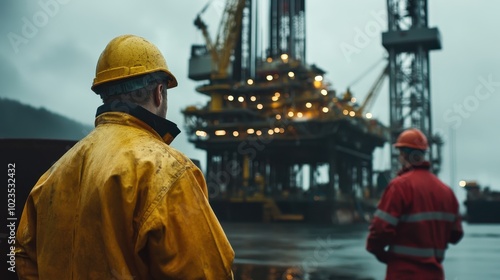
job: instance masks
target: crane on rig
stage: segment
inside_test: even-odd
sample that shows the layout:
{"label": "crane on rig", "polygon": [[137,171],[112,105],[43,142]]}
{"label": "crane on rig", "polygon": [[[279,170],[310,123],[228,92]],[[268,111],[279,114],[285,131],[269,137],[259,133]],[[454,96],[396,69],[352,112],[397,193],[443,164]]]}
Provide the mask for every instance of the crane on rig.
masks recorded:
{"label": "crane on rig", "polygon": [[[365,117],[365,113],[369,111],[371,107],[374,103],[381,89],[386,76],[388,76],[389,70],[389,65],[387,64],[372,85],[363,101],[362,101],[361,105],[357,105],[349,86],[342,96],[340,104],[342,104],[342,107],[344,115],[349,115],[352,117]],[[356,80],[356,83],[359,79],[364,77],[366,73]],[[373,70],[372,66],[369,70]],[[370,116],[366,118],[371,118]]]}
{"label": "crane on rig", "polygon": [[246,1],[244,0],[227,0],[224,10],[218,29],[215,41],[213,41],[209,33],[207,24],[203,20],[201,16],[212,2],[208,2],[196,17],[194,24],[202,33],[205,41],[205,45],[194,45],[192,48],[189,70],[189,78],[196,80],[203,80],[208,79],[213,80],[223,80],[229,77],[230,71],[231,55],[241,30],[241,26],[243,11]]}
{"label": "crane on rig", "polygon": [[385,77],[388,75],[389,71],[389,65],[386,65],[381,73],[375,82],[370,89],[362,104],[360,106],[355,112],[356,116],[358,116],[362,117],[367,110],[370,109],[379,93],[383,83]]}

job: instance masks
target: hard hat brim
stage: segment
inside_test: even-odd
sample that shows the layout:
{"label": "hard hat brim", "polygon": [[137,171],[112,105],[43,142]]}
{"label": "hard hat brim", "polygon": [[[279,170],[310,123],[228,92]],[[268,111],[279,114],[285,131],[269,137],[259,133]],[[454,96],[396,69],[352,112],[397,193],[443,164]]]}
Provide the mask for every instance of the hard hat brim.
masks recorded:
{"label": "hard hat brim", "polygon": [[[102,79],[98,82],[95,82],[91,88],[97,95],[104,94],[105,90],[102,90],[108,86],[115,86],[120,83],[126,83],[134,78],[143,77],[147,77],[152,74],[159,74],[164,77],[168,79],[167,86],[168,89],[176,87],[178,84],[177,80],[173,74],[170,71],[164,69],[144,72],[125,76],[119,77],[115,77],[107,79]],[[121,90],[123,93],[135,90],[135,88],[130,88],[127,90]]]}

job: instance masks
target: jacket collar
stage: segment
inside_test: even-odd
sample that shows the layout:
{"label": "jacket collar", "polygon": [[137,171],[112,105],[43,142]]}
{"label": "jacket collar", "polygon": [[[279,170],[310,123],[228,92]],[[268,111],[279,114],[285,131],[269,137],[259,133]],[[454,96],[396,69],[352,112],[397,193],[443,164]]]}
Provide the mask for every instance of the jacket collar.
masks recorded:
{"label": "jacket collar", "polygon": [[423,162],[417,165],[412,165],[408,167],[404,167],[400,170],[399,170],[397,174],[400,175],[401,175],[412,170],[419,169],[429,170],[430,168],[430,162],[426,161]]}
{"label": "jacket collar", "polygon": [[180,132],[180,131],[176,124],[166,119],[160,117],[154,114],[142,107],[136,104],[125,102],[118,101],[110,103],[104,104],[97,108],[96,117],[102,114],[110,112],[120,112],[128,114],[140,120],[145,123],[158,133],[167,144],[170,144],[174,139]]}

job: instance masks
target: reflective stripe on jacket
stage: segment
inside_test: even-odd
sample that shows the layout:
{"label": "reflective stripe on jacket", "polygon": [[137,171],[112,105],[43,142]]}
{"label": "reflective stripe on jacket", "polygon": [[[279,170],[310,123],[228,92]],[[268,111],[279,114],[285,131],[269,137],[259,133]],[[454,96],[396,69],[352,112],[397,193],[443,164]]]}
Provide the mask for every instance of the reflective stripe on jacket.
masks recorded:
{"label": "reflective stripe on jacket", "polygon": [[460,217],[458,211],[458,201],[450,188],[445,185],[434,175],[428,169],[429,165],[419,166],[403,172],[388,185],[380,201],[373,221],[370,226],[370,231],[367,241],[367,249],[388,264],[386,279],[445,279],[441,263],[444,258],[448,243],[457,243],[463,235]]}
{"label": "reflective stripe on jacket", "polygon": [[41,177],[31,192],[25,206],[17,233],[16,264],[20,279],[230,279],[234,253],[207,199],[207,187],[201,171],[185,156],[165,143],[172,140],[174,135],[169,134],[161,135],[142,120],[133,116],[134,112],[147,115],[142,108],[130,108],[130,114],[119,112],[105,112],[96,117],[96,128],[72,148]]}

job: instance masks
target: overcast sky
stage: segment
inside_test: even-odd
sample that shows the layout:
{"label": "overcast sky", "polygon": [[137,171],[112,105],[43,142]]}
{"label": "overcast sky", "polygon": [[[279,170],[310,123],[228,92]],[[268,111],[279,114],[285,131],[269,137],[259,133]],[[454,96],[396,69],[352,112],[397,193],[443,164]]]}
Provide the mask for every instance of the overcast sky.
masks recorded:
{"label": "overcast sky", "polygon": [[[183,128],[184,124],[180,110],[189,105],[206,103],[206,98],[194,91],[196,84],[187,78],[187,68],[191,43],[203,43],[201,34],[193,25],[193,20],[208,0],[175,1],[171,0],[127,1],[67,0],[7,0],[0,3],[1,33],[0,48],[1,96],[37,107],[42,107],[86,124],[92,124],[96,107],[100,105],[100,100],[90,89],[98,57],[105,46],[113,37],[128,33],[142,36],[157,45],[164,54],[172,72],[177,76],[179,87],[169,91],[169,111],[167,117]],[[463,0],[447,1],[430,0],[429,25],[440,29],[443,49],[430,54],[432,109],[434,131],[440,133],[445,139],[443,169],[439,176],[450,185],[456,185],[460,179],[478,180],[480,184],[500,189],[499,155],[500,59],[499,17],[500,1],[486,0],[467,1]],[[387,27],[386,0],[306,0],[307,48],[307,63],[313,63],[327,71],[326,78],[340,93],[386,53],[381,44],[381,37],[377,29],[385,31]],[[388,91],[387,81],[371,112],[384,123],[388,124]],[[376,69],[351,88],[358,100],[362,100],[382,68],[382,64]],[[205,154],[188,143],[185,134],[181,134],[172,144],[190,157],[205,160]],[[216,28],[224,0],[215,0],[204,16],[209,25]],[[380,148],[374,163],[377,168],[389,168],[389,154]],[[453,156],[449,143],[453,134],[456,144],[456,151]],[[455,181],[452,183],[452,163],[455,159]],[[463,198],[464,190],[457,190],[457,196]]]}

